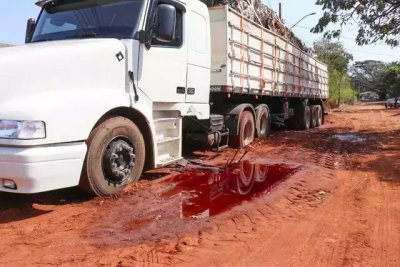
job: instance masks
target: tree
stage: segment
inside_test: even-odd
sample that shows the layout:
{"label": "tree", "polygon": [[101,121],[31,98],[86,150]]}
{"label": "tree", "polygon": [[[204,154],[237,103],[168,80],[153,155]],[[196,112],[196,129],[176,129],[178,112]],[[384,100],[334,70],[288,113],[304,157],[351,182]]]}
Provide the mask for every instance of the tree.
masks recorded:
{"label": "tree", "polygon": [[353,86],[360,92],[372,91],[378,94],[382,98],[386,98],[386,88],[384,84],[382,72],[386,69],[386,64],[380,61],[370,60],[365,61],[358,61],[353,64],[350,68],[350,72]]}
{"label": "tree", "polygon": [[345,50],[343,45],[339,42],[332,42],[328,40],[324,39],[314,43],[314,51],[316,55],[317,59],[324,63],[328,66],[329,83],[330,95],[331,99],[336,100],[339,106],[345,93],[347,100],[352,97],[354,93],[352,89],[351,90],[350,79],[348,72],[349,66],[351,61],[353,60],[353,56]]}
{"label": "tree", "polygon": [[327,64],[329,69],[338,71],[344,73],[346,73],[349,67],[350,62],[353,60],[353,56],[345,50],[344,46],[339,42],[332,42],[326,39],[321,40],[314,43],[314,51],[318,59],[324,63]]}
{"label": "tree", "polygon": [[388,96],[391,97],[395,98],[397,102],[400,97],[400,62],[396,62],[389,64],[389,65],[384,72],[383,76],[384,76],[385,85],[387,88]]}
{"label": "tree", "polygon": [[316,4],[321,6],[324,11],[324,15],[320,19],[318,23],[311,31],[315,33],[319,33],[324,32],[329,25],[339,23],[340,29],[329,30],[325,32],[325,37],[329,39],[339,37],[343,26],[347,24],[351,24],[355,22],[359,28],[356,40],[357,44],[362,45],[373,43],[380,41],[385,41],[388,45],[395,46],[399,46],[400,22],[400,0],[317,0]]}

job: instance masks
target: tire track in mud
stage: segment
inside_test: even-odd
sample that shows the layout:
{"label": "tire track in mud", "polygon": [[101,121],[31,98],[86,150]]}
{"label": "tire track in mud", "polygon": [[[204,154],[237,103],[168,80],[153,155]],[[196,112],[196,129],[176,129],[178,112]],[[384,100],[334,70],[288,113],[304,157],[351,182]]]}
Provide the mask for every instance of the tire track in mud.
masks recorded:
{"label": "tire track in mud", "polygon": [[[303,238],[304,242],[300,245],[296,254],[299,255],[308,255],[304,261],[296,257],[295,256],[289,264],[295,266],[330,266],[335,262],[334,260],[335,252],[341,248],[337,246],[339,236],[334,229],[338,226],[338,218],[347,221],[350,217],[344,217],[342,213],[337,211],[343,210],[347,203],[341,202],[332,202],[332,201],[327,204],[329,208],[325,207],[315,216],[311,222],[305,222],[302,226],[305,230],[303,233]],[[337,170],[342,167],[343,154],[342,153],[343,143],[336,141],[331,141],[327,150],[320,158],[314,158],[317,165],[325,169],[325,171],[321,170],[321,177],[331,180],[337,178]],[[332,211],[336,211],[336,214],[332,214]],[[335,197],[340,197],[336,195]]]}
{"label": "tire track in mud", "polygon": [[378,259],[375,266],[398,266],[400,262],[398,258],[400,247],[400,240],[399,236],[400,232],[400,208],[398,204],[400,186],[390,186],[385,182],[380,182],[375,186],[377,187],[376,194],[379,194],[380,198],[377,204],[380,208],[377,213],[377,220],[373,226],[374,231],[373,236],[373,240],[376,245],[376,255]]}
{"label": "tire track in mud", "polygon": [[329,179],[334,179],[335,170],[339,169],[344,166],[344,158],[345,154],[343,142],[334,139],[330,139],[322,147],[320,143],[314,141],[312,147],[315,151],[312,153],[311,158],[313,163],[325,169],[326,171],[322,173],[321,177]]}
{"label": "tire track in mud", "polygon": [[[301,253],[313,254],[313,260],[309,262],[302,262],[301,266],[326,266],[330,265],[353,266],[394,266],[398,265],[398,250],[393,249],[399,246],[399,238],[393,241],[393,236],[398,236],[400,228],[397,224],[397,230],[393,225],[396,221],[393,212],[393,207],[389,208],[397,200],[391,199],[388,187],[371,174],[352,171],[347,161],[351,164],[358,155],[352,152],[371,152],[375,150],[366,150],[360,146],[372,146],[371,141],[349,146],[344,143],[340,142],[330,146],[330,152],[334,152],[334,157],[326,152],[322,158],[314,157],[316,164],[327,168],[331,174],[340,172],[342,167],[351,172],[343,182],[342,187],[347,189],[334,197],[340,201],[333,202],[321,217],[315,219],[321,220],[315,227],[315,231],[311,236]],[[381,189],[379,195],[381,200],[379,205],[370,202],[371,192],[376,187]],[[329,231],[335,232],[334,224],[342,230],[334,235],[329,235]],[[361,123],[354,125],[355,131],[360,131]],[[373,229],[378,229],[377,237],[373,238]],[[375,214],[378,222],[374,222],[370,214]],[[337,221],[326,221],[325,216]],[[380,262],[371,263],[375,257]],[[335,210],[335,214],[328,214]],[[341,222],[341,227],[336,223]],[[325,244],[320,240],[326,240]],[[384,114],[380,112],[380,117]],[[331,164],[333,160],[336,164]]]}
{"label": "tire track in mud", "polygon": [[[364,181],[360,181],[350,187],[350,191],[344,192],[342,197],[345,201],[331,203],[330,208],[321,213],[309,224],[303,225],[305,232],[309,232],[306,236],[306,240],[300,247],[302,248],[293,253],[298,255],[313,254],[313,257],[309,257],[307,263],[298,258],[288,262],[291,266],[299,265],[304,266],[325,266],[340,262],[346,264],[338,251],[351,254],[350,248],[354,244],[363,250],[369,242],[368,237],[363,231],[355,233],[344,227],[345,232],[350,231],[347,233],[342,233],[337,236],[333,235],[337,222],[332,223],[332,219],[338,218],[346,224],[351,224],[352,216],[343,216],[340,211],[346,211],[347,206],[353,201],[347,197],[354,195],[354,190],[358,191],[359,187],[365,187]],[[335,178],[339,170],[349,167],[346,160],[351,152],[351,147],[346,148],[346,143],[332,138],[327,140],[315,140],[310,148],[314,150],[310,155],[312,162],[323,169],[319,174],[319,176],[331,180]],[[329,216],[330,210],[336,211],[336,216]],[[337,242],[341,240],[347,240],[345,242]],[[297,234],[288,232],[286,235],[291,234]],[[335,197],[341,198],[340,195]],[[282,244],[287,246],[289,244]],[[346,246],[341,245],[344,243]]]}

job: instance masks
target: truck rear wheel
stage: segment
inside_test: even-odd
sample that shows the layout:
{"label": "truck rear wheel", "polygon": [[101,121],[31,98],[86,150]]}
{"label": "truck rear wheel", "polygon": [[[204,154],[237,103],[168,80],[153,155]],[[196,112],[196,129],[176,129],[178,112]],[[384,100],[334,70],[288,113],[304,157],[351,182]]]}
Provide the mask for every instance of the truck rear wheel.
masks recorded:
{"label": "truck rear wheel", "polygon": [[270,112],[267,106],[263,105],[261,106],[256,108],[256,123],[257,137],[261,139],[265,139],[270,136],[271,127],[271,123]]}
{"label": "truck rear wheel", "polygon": [[144,139],[139,129],[133,122],[126,118],[122,117],[112,117],[107,119],[95,128],[87,141],[88,149],[80,184],[80,188],[92,195],[97,196],[109,196],[120,192],[129,184],[138,181],[144,168],[145,156],[145,148]]}
{"label": "truck rear wheel", "polygon": [[236,148],[238,147],[242,148],[246,147],[251,144],[254,140],[255,136],[255,121],[253,115],[250,111],[243,111],[240,116],[239,121],[239,131],[238,135],[231,139],[230,144],[231,146]]}
{"label": "truck rear wheel", "polygon": [[298,123],[300,129],[303,130],[308,130],[310,129],[311,117],[311,112],[310,105],[309,107],[306,103],[302,103],[300,113],[298,119],[299,120]]}
{"label": "truck rear wheel", "polygon": [[318,127],[318,106],[316,105],[311,105],[310,107],[311,115],[310,124],[310,128],[314,128]]}
{"label": "truck rear wheel", "polygon": [[316,106],[317,110],[317,127],[320,127],[323,123],[323,116],[322,107],[319,105]]}

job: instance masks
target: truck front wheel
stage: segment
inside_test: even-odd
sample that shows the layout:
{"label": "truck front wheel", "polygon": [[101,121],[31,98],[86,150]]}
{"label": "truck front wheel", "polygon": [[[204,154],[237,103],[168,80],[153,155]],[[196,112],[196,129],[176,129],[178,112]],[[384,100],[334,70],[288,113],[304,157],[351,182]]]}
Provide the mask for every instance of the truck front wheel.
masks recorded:
{"label": "truck front wheel", "polygon": [[129,184],[138,181],[144,168],[145,158],[145,148],[144,139],[139,129],[133,122],[126,118],[122,117],[112,117],[105,120],[94,129],[87,142],[88,150],[80,184],[80,188],[92,195],[99,196],[109,196],[120,192]]}

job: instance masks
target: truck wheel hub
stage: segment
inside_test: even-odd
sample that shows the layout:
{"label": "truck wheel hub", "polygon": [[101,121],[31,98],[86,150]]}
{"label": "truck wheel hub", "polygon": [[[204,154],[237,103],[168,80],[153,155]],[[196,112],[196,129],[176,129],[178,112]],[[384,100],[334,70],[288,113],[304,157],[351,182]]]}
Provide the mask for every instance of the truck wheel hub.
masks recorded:
{"label": "truck wheel hub", "polygon": [[135,164],[135,157],[136,159],[135,151],[133,147],[130,143],[123,139],[118,138],[113,140],[109,145],[106,150],[103,159],[103,167],[106,179],[110,182],[116,184],[120,184],[124,182],[129,178]]}

